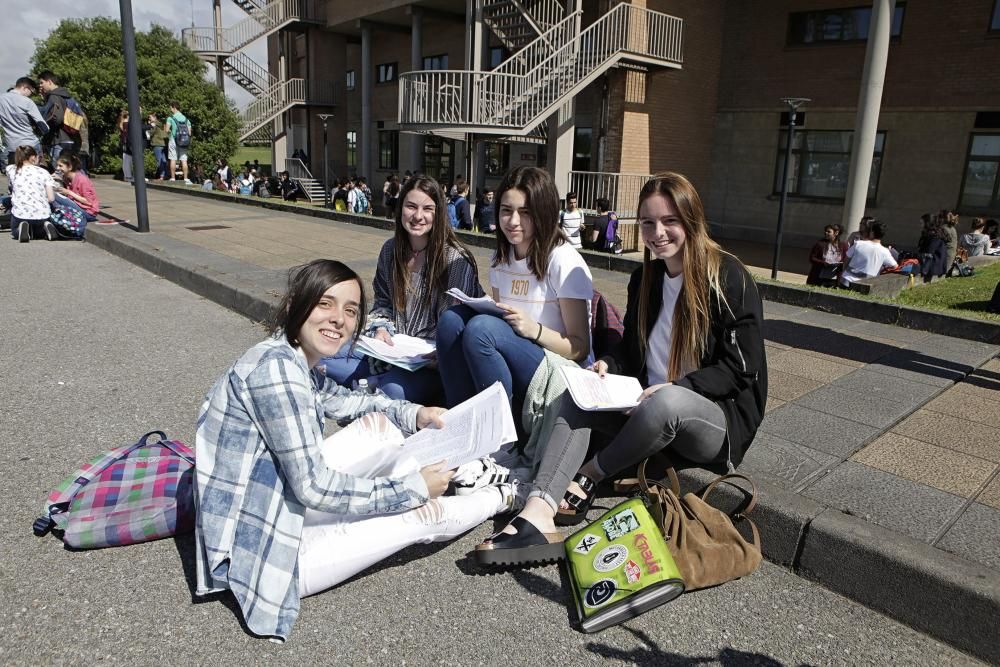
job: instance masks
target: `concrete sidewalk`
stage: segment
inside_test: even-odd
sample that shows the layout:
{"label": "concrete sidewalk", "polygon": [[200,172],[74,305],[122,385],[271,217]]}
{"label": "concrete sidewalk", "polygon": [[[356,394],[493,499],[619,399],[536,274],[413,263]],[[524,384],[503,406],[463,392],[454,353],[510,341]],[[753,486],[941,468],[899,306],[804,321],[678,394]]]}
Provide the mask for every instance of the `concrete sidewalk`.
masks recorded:
{"label": "concrete sidewalk", "polygon": [[[991,661],[1000,660],[994,627],[1000,605],[1000,369],[997,346],[871,322],[766,301],[765,330],[770,378],[768,415],[741,469],[755,477],[761,488],[760,509],[756,513],[768,559]],[[249,317],[262,319],[277,300],[288,268],[322,255],[342,259],[370,282],[380,247],[389,234],[385,230],[199,198],[159,188],[148,190],[153,233],[143,236],[121,226],[92,226],[88,231],[88,241]],[[134,218],[133,190],[122,184],[100,181],[102,200],[118,218]],[[627,274],[593,268],[595,286],[624,311]],[[483,275],[490,259],[488,249],[472,248]],[[703,471],[691,470],[684,476],[690,485],[707,479]]]}

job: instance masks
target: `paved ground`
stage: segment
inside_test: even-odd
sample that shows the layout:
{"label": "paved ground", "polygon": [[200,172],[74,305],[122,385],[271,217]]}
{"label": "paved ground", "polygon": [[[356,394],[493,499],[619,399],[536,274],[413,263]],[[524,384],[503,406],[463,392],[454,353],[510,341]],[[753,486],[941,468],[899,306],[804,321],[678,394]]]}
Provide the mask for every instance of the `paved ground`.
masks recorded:
{"label": "paved ground", "polygon": [[[71,553],[52,537],[34,538],[29,529],[48,490],[95,452],[127,441],[154,427],[190,443],[200,397],[226,366],[264,334],[256,324],[87,244],[34,242],[23,246],[0,236],[0,307],[4,324],[0,361],[7,402],[0,428],[0,530],[6,538],[0,544],[0,664],[32,664],[112,662],[147,664],[184,661],[199,664],[317,663],[508,664],[778,665],[783,664],[975,664],[970,657],[766,562],[754,576],[718,588],[687,595],[665,607],[597,635],[584,635],[571,628],[566,587],[556,566],[489,575],[471,565],[465,554],[492,528],[487,524],[449,545],[412,549],[334,590],[306,600],[290,643],[280,646],[253,639],[242,630],[226,598],[192,603],[192,540],[188,537],[116,549]],[[313,252],[327,251],[332,230],[338,247],[348,248],[361,230],[320,225],[327,233]],[[166,228],[164,203],[182,216],[187,199],[162,199],[155,228]],[[214,213],[195,200],[189,221],[204,221]],[[298,221],[281,219],[286,238],[304,228]],[[102,191],[112,200],[115,190],[102,184]]]}

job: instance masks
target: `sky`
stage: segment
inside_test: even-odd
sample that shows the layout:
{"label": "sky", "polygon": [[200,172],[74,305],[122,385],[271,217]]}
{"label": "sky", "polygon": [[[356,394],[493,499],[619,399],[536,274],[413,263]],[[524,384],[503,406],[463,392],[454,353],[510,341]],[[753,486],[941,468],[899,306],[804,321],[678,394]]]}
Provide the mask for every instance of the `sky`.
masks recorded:
{"label": "sky", "polygon": [[[5,12],[3,36],[0,45],[0,92],[12,86],[16,79],[28,73],[29,60],[34,51],[34,40],[45,39],[63,18],[86,18],[100,16],[120,18],[119,0],[47,0],[43,2],[19,3],[17,11]],[[152,23],[160,24],[180,34],[181,28],[192,26],[192,17],[196,26],[212,27],[212,0],[131,0],[136,30],[147,31]],[[229,26],[246,17],[233,2],[223,0],[223,26]],[[251,99],[249,94],[227,79],[225,92],[242,109]],[[246,49],[247,54],[261,62],[266,58],[266,40],[260,38]],[[214,81],[214,69],[209,67],[209,80]]]}

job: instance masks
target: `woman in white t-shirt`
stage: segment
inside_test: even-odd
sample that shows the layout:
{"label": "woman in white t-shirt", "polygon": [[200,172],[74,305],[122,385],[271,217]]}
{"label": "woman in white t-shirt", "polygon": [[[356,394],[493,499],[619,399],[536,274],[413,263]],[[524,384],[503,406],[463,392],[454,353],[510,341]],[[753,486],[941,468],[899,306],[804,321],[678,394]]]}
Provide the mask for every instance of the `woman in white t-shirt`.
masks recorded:
{"label": "woman in white t-shirt", "polygon": [[[477,547],[476,558],[482,564],[514,564],[565,559],[565,549],[556,525],[576,524],[586,519],[597,483],[663,450],[703,466],[735,467],[741,460],[763,418],[767,389],[767,373],[762,330],[762,304],[755,282],[742,263],[710,239],[701,198],[688,180],[680,174],[666,172],[649,181],[639,194],[638,223],[645,250],[643,264],[630,277],[622,343],[590,368],[603,377],[608,372],[636,377],[645,388],[627,413],[582,411],[566,396],[550,408],[559,410],[524,509],[501,531]],[[614,437],[610,444],[586,461],[592,428]]]}
{"label": "woman in white t-shirt", "polygon": [[32,236],[44,234],[50,240],[57,239],[55,227],[49,220],[51,209],[50,204],[55,198],[51,175],[44,169],[38,166],[39,157],[35,149],[29,145],[16,148],[14,165],[8,165],[6,172],[12,191],[12,223],[11,228],[12,238],[17,239],[26,244]]}
{"label": "woman in white t-shirt", "polygon": [[445,311],[439,319],[436,339],[439,367],[449,408],[456,405],[499,380],[505,388],[515,415],[519,415],[527,387],[547,352],[575,362],[587,362],[590,358],[589,309],[594,290],[589,268],[559,230],[559,194],[549,173],[536,167],[517,167],[504,176],[496,191],[499,204],[497,246],[489,276],[492,297],[506,313],[502,318],[479,313],[461,304]]}

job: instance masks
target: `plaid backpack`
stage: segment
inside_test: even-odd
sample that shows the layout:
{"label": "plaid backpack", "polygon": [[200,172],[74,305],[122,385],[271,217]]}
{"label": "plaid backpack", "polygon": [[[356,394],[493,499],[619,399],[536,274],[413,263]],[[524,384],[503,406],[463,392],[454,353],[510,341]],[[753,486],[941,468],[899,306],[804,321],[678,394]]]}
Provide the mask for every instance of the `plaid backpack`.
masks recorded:
{"label": "plaid backpack", "polygon": [[[34,534],[41,536],[50,530],[56,531],[68,546],[81,549],[126,545],[166,537],[193,529],[195,512],[193,495],[194,455],[192,450],[181,442],[167,439],[163,431],[153,431],[141,437],[138,442],[101,453],[66,479],[48,495],[41,517],[34,522]],[[157,442],[147,442],[152,435],[160,436]]]}

